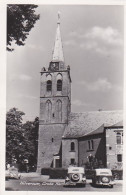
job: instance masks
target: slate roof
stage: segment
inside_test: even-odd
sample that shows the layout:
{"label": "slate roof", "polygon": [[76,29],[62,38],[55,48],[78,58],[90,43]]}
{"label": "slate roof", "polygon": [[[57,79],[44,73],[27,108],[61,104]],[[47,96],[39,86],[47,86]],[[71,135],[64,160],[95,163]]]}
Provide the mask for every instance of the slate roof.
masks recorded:
{"label": "slate roof", "polygon": [[112,126],[113,127],[122,127],[123,125],[123,121],[121,121],[117,123]]}
{"label": "slate roof", "polygon": [[69,123],[64,132],[63,138],[78,138],[86,135],[87,134],[91,133],[96,130],[99,131],[103,130],[101,126],[104,124],[104,126],[111,126],[121,121],[122,121],[123,117],[123,111],[91,111],[93,112],[75,113],[71,113],[69,119]]}
{"label": "slate roof", "polygon": [[85,136],[93,135],[96,134],[103,133],[104,129],[104,124],[102,125],[98,128],[97,129],[85,134]]}

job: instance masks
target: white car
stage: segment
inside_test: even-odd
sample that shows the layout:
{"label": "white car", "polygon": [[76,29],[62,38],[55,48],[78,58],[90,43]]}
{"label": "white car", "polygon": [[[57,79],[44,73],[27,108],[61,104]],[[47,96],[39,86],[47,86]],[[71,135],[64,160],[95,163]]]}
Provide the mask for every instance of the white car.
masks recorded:
{"label": "white car", "polygon": [[67,176],[65,180],[65,185],[79,185],[80,184],[84,186],[86,185],[86,180],[85,171],[83,167],[69,167],[68,170]]}
{"label": "white car", "polygon": [[112,174],[111,170],[106,168],[101,168],[103,169],[95,169],[94,175],[92,181],[93,185],[110,186],[109,187],[113,188],[114,183],[115,185],[114,179],[112,175]]}
{"label": "white car", "polygon": [[15,179],[20,179],[21,175],[18,171],[18,169],[14,167],[10,167],[9,169],[5,171],[5,175],[6,181],[8,179],[12,179],[10,178]]}

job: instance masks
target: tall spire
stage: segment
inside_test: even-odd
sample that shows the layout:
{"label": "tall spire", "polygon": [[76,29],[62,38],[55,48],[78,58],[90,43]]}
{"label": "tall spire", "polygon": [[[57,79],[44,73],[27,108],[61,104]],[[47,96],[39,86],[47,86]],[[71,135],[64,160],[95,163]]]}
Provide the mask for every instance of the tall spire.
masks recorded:
{"label": "tall spire", "polygon": [[54,47],[53,52],[52,61],[56,61],[60,62],[60,61],[64,62],[63,49],[61,37],[60,28],[60,12],[58,12],[58,17],[57,26],[56,35]]}

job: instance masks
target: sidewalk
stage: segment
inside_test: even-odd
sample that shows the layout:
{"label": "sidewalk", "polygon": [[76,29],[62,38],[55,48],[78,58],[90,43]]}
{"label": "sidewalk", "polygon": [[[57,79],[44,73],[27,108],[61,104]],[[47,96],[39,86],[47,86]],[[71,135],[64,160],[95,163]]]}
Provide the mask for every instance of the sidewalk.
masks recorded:
{"label": "sidewalk", "polygon": [[[29,172],[31,173],[21,173],[21,179],[24,180],[28,180],[30,182],[40,182],[55,183],[62,183],[60,184],[64,183],[65,179],[50,179],[48,175],[42,175],[39,173],[33,172]],[[123,180],[115,180],[115,183],[123,184]],[[92,180],[91,179],[87,179],[86,182],[87,183],[92,183]]]}

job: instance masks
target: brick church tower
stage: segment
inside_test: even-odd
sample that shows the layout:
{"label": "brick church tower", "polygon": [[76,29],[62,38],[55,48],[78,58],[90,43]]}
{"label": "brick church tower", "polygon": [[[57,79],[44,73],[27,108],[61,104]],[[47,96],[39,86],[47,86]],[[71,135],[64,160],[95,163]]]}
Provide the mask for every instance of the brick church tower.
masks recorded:
{"label": "brick church tower", "polygon": [[70,67],[68,66],[66,67],[64,60],[63,50],[60,31],[60,16],[58,13],[58,19],[57,26],[56,35],[53,53],[51,63],[50,61],[48,69],[47,71],[44,67],[41,72],[40,91],[40,111],[39,132],[38,149],[38,153],[37,172],[41,172],[41,168],[48,167],[62,167],[62,145],[61,143],[63,134],[65,129],[68,124],[68,118],[69,114],[71,111],[71,88]]}

